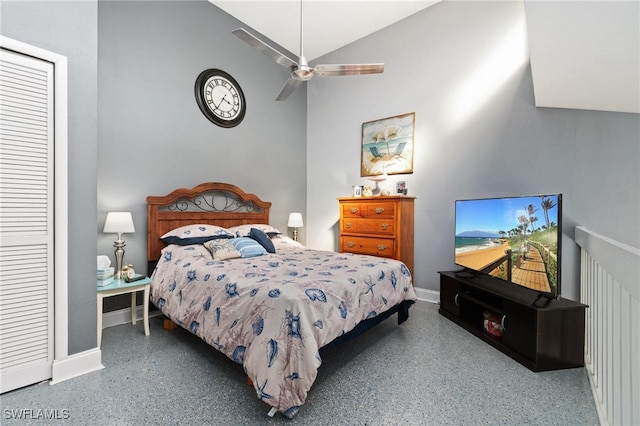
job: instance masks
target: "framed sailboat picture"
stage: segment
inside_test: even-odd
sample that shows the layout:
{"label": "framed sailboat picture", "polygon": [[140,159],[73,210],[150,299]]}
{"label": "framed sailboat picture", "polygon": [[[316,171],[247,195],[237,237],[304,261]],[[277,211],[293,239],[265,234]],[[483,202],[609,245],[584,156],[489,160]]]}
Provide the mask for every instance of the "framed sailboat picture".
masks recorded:
{"label": "framed sailboat picture", "polygon": [[414,130],[415,124],[415,112],[366,122],[362,124],[361,177],[371,176],[413,173]]}

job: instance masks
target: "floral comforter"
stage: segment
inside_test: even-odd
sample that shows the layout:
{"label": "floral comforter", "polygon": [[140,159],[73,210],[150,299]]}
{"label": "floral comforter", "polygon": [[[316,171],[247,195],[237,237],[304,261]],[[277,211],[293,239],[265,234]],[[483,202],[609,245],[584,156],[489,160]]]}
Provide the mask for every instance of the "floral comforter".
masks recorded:
{"label": "floral comforter", "polygon": [[416,301],[410,273],[403,263],[389,259],[308,249],[286,237],[275,237],[276,254],[214,262],[209,251],[203,245],[170,245],[165,248],[154,272],[151,287],[151,300],[168,317],[244,367],[256,390],[258,397],[288,417],[293,417],[304,403],[321,363],[319,348],[352,329],[363,320],[374,317],[405,300]]}

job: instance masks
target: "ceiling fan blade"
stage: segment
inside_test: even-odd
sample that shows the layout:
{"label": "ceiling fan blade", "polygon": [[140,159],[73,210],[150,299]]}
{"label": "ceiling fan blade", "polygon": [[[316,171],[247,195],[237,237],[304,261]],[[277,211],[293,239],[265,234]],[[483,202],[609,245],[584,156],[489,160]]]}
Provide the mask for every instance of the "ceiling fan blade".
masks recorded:
{"label": "ceiling fan blade", "polygon": [[248,32],[244,28],[239,28],[232,31],[233,34],[275,61],[282,66],[287,67],[298,66],[297,62],[285,55]]}
{"label": "ceiling fan blade", "polygon": [[314,66],[314,74],[321,76],[333,76],[356,75],[370,74],[383,73],[384,69],[384,63],[374,63],[372,64],[326,64]]}
{"label": "ceiling fan blade", "polygon": [[288,98],[289,95],[294,92],[297,87],[302,83],[302,81],[291,78],[289,78],[282,89],[280,93],[276,99],[276,101],[283,101]]}

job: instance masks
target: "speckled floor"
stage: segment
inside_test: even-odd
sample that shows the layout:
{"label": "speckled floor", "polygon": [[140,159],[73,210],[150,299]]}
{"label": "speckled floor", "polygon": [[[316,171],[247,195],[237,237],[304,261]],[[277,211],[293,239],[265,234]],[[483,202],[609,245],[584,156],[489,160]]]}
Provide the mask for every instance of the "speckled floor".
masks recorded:
{"label": "speckled floor", "polygon": [[274,418],[267,417],[268,407],[257,398],[252,387],[247,386],[242,368],[184,330],[164,331],[160,317],[150,319],[151,335],[145,338],[141,321],[135,326],[125,325],[104,329],[102,350],[104,369],[53,386],[43,383],[4,394],[0,398],[0,424],[42,423],[36,420],[18,421],[10,416],[12,409],[55,410],[65,419],[46,422],[83,425],[204,424],[227,425],[270,424],[348,425],[523,424],[595,425],[599,423],[586,372],[582,369],[534,373],[507,357],[438,314],[438,305],[420,301],[411,308],[409,321],[398,327],[394,316],[356,339],[323,353],[323,364],[305,405],[292,421],[277,413]]}

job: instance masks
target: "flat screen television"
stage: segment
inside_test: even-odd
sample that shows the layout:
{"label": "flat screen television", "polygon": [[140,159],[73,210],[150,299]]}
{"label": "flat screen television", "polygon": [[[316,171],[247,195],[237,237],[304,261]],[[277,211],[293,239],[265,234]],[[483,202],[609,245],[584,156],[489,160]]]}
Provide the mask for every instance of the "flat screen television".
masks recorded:
{"label": "flat screen television", "polygon": [[462,273],[484,273],[513,284],[529,288],[542,294],[556,298],[560,298],[560,263],[561,250],[562,194],[480,199],[456,200],[455,205],[455,263],[467,269]]}

